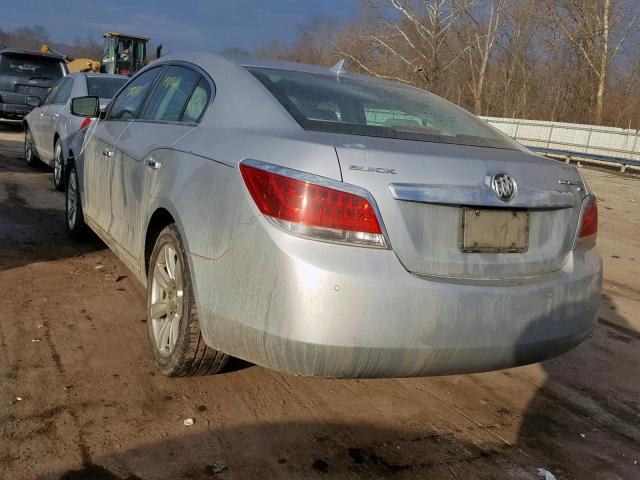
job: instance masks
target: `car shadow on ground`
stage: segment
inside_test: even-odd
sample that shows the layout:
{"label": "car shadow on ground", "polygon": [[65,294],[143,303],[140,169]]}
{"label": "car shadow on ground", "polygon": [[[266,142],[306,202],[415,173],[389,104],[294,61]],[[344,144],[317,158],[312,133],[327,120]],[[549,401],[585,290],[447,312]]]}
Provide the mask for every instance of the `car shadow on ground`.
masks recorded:
{"label": "car shadow on ground", "polygon": [[[607,314],[601,317],[591,337],[571,352],[541,364],[546,374],[546,381],[535,393],[523,412],[502,412],[507,417],[514,415],[522,419],[516,440],[484,444],[476,441],[463,430],[446,432],[393,424],[386,426],[384,417],[374,425],[350,422],[314,421],[256,422],[239,427],[221,428],[209,427],[208,431],[147,444],[137,448],[94,459],[86,458],[81,468],[57,474],[64,480],[98,479],[205,478],[336,478],[536,479],[540,467],[552,472],[558,478],[631,478],[638,468],[632,462],[640,457],[640,427],[637,420],[637,385],[620,385],[622,379],[635,378],[628,372],[639,371],[640,359],[624,353],[625,348],[638,348],[640,337],[616,311],[612,299],[605,295],[601,309]],[[500,439],[494,425],[486,425],[488,418],[476,417],[477,426]],[[358,382],[363,397],[376,380]],[[482,378],[471,374],[461,380],[482,384]],[[516,380],[519,370],[506,370],[501,373]],[[430,424],[429,418],[420,418],[421,425]],[[429,379],[417,379],[411,381],[429,383]],[[394,396],[402,395],[402,391],[395,391]]]}

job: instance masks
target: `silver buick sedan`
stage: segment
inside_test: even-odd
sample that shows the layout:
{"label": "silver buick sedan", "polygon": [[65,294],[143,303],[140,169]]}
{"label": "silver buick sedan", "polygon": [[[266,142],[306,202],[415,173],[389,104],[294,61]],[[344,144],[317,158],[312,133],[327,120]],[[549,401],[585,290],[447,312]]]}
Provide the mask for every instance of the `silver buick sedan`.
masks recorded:
{"label": "silver buick sedan", "polygon": [[167,56],[149,65],[124,87],[101,116],[96,97],[74,99],[72,113],[95,118],[85,134],[82,154],[69,159],[65,219],[71,238],[81,238],[88,227],[101,237],[147,288],[148,339],[156,365],[163,374],[173,376],[219,372],[230,355],[291,374],[326,377],[399,377],[478,372],[537,362],[565,352],[586,338],[594,326],[601,293],[602,262],[594,246],[597,230],[597,202],[575,167],[537,156],[467,112],[434,95],[415,88],[346,72],[341,64],[331,69],[298,64],[261,60],[239,61],[207,53]]}

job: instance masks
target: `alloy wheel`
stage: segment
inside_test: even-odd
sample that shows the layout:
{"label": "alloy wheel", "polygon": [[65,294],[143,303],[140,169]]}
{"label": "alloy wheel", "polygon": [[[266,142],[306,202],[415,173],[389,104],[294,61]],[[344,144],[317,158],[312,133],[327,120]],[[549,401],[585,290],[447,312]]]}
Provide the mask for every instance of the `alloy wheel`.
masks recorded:
{"label": "alloy wheel", "polygon": [[54,181],[56,185],[60,184],[62,173],[62,161],[61,148],[59,143],[56,143],[55,151],[54,166]]}
{"label": "alloy wheel", "polygon": [[152,323],[152,329],[156,348],[161,355],[168,356],[174,351],[178,338],[183,311],[183,304],[184,290],[181,260],[178,255],[177,250],[169,243],[165,243],[157,256],[153,269],[149,317]]}
{"label": "alloy wheel", "polygon": [[67,205],[67,222],[72,230],[76,223],[77,209],[78,204],[77,191],[77,180],[75,168],[73,168],[69,174],[66,199]]}
{"label": "alloy wheel", "polygon": [[27,163],[31,163],[33,156],[33,152],[31,140],[31,134],[30,130],[27,130],[27,132],[25,136],[25,159]]}

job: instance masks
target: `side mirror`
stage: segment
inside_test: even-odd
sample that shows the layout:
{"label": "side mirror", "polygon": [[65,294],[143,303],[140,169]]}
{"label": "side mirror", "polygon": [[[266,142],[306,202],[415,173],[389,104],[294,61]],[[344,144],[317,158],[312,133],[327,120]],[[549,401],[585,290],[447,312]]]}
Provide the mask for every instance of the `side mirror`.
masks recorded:
{"label": "side mirror", "polygon": [[35,96],[27,96],[25,100],[25,103],[29,106],[35,108],[39,107],[41,104],[41,100],[39,97]]}
{"label": "side mirror", "polygon": [[98,117],[100,113],[99,98],[95,96],[87,96],[83,97],[76,97],[71,100],[71,113],[76,116],[85,117],[89,117],[94,118]]}

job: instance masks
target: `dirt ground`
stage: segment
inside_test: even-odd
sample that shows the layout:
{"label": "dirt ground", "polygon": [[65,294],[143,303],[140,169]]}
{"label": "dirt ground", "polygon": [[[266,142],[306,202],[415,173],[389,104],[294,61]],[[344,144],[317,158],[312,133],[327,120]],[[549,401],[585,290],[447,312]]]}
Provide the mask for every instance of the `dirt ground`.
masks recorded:
{"label": "dirt ground", "polygon": [[[574,351],[542,364],[491,373],[434,378],[375,380],[328,380],[294,377],[235,360],[222,375],[201,378],[169,379],[156,374],[147,351],[143,288],[102,243],[79,244],[69,241],[64,232],[63,195],[53,189],[50,170],[26,168],[22,159],[23,135],[18,127],[0,123],[0,478],[5,479],[327,478],[536,479],[541,467],[562,479],[640,479],[640,178],[584,169],[586,178],[600,198],[599,248],[605,263],[604,297],[598,325],[592,337]],[[196,420],[192,427],[182,424],[187,417]]]}

